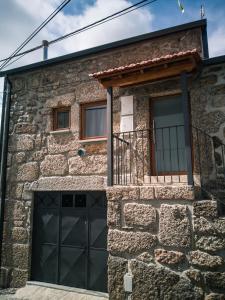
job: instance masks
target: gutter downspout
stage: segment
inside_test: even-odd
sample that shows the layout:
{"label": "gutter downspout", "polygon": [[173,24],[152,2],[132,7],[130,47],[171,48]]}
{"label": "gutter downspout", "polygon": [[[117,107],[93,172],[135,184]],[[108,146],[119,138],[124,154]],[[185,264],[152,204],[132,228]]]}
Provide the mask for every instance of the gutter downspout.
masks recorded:
{"label": "gutter downspout", "polygon": [[7,165],[8,143],[9,125],[10,111],[11,87],[11,83],[8,78],[7,76],[5,77],[4,86],[3,102],[2,109],[1,131],[0,138],[1,147],[0,154],[1,154],[0,161],[0,270],[1,272],[2,262],[2,249],[3,237],[4,217],[5,201],[6,191],[6,187]]}

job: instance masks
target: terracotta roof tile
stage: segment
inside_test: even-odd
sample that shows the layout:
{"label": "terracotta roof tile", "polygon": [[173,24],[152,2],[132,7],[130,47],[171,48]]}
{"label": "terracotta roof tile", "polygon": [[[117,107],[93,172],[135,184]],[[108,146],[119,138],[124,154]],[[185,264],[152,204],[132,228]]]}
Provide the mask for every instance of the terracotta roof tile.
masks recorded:
{"label": "terracotta roof tile", "polygon": [[179,58],[191,55],[197,55],[199,56],[197,49],[192,49],[194,50],[190,50],[176,53],[170,54],[165,55],[158,58],[148,59],[150,60],[144,60],[140,62],[135,63],[131,63],[131,64],[110,69],[90,74],[88,75],[91,77],[97,78],[106,75],[110,75],[115,73],[115,74],[121,71],[131,70],[135,68],[147,66],[149,66],[152,64],[153,64],[169,60],[172,60],[176,58]]}

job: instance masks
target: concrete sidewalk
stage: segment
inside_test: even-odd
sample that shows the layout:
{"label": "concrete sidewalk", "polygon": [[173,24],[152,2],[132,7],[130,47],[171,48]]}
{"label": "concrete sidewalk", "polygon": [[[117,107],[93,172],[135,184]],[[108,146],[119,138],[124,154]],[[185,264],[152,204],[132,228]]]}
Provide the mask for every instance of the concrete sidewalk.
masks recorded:
{"label": "concrete sidewalk", "polygon": [[104,293],[73,288],[50,284],[35,282],[28,282],[26,286],[17,290],[15,294],[11,294],[1,295],[0,293],[0,300],[108,300],[108,295]]}

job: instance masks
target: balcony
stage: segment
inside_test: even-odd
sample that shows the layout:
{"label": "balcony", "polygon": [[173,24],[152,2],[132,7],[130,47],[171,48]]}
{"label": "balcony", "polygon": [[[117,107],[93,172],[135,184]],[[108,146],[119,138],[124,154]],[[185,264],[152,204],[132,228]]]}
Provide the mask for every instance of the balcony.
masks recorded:
{"label": "balcony", "polygon": [[[137,185],[160,184],[177,184],[175,185],[187,184],[188,180],[188,176],[193,178],[193,183],[207,190],[220,190],[224,188],[225,176],[225,145],[215,140],[201,129],[191,126],[191,169],[188,165],[183,125],[172,126],[126,132],[113,133],[113,179],[114,185]],[[192,174],[187,174],[190,169],[192,170]]]}

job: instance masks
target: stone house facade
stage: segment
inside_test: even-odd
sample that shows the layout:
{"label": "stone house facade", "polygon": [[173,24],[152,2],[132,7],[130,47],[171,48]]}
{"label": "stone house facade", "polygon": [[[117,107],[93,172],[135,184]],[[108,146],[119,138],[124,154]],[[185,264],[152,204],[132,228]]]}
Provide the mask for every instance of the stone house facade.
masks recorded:
{"label": "stone house facade", "polygon": [[108,292],[110,300],[123,300],[130,296],[134,300],[167,299],[225,299],[225,226],[223,196],[224,183],[225,103],[225,57],[208,58],[206,20],[191,23],[129,39],[0,73],[5,77],[5,105],[3,109],[1,144],[1,218],[3,230],[1,260],[2,283],[15,287],[24,286],[28,280],[33,280]]}

